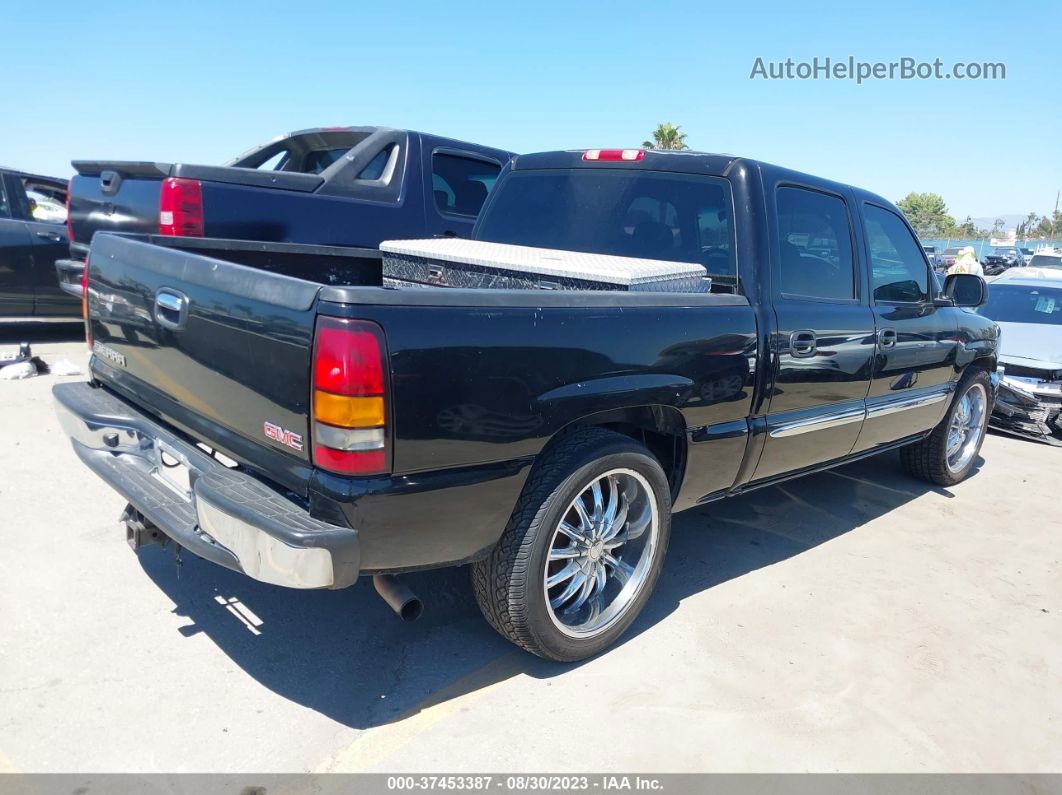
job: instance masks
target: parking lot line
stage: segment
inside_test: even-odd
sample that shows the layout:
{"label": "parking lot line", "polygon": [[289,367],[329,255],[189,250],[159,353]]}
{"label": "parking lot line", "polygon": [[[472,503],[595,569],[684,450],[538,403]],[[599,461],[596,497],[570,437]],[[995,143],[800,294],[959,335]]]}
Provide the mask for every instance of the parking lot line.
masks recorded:
{"label": "parking lot line", "polygon": [[394,722],[360,733],[353,742],[316,768],[317,773],[342,772],[348,773],[369,771],[394,754],[419,735],[467,708],[526,670],[528,655],[522,650],[514,650],[494,660],[433,694],[397,718]]}

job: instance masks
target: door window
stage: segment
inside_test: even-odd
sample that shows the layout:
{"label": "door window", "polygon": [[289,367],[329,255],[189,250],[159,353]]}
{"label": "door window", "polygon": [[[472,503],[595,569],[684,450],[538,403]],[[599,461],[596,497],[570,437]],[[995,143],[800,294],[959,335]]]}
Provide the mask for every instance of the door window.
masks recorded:
{"label": "door window", "polygon": [[49,182],[30,177],[22,178],[22,187],[26,197],[29,220],[42,223],[65,224],[67,220],[66,199],[66,185]]}
{"label": "door window", "polygon": [[865,204],[863,210],[872,274],[872,293],[875,301],[892,302],[923,302],[929,299],[929,277],[927,264],[917,241],[899,216],[881,207]]}
{"label": "door window", "polygon": [[0,174],[0,219],[9,218],[11,217],[11,211],[9,202],[7,197],[6,188],[4,183],[5,181],[2,174]]}
{"label": "door window", "polygon": [[440,212],[475,217],[479,212],[500,171],[500,165],[485,160],[443,153],[434,153],[432,159],[432,184],[434,200],[437,208]]}
{"label": "door window", "polygon": [[786,295],[816,299],[849,300],[856,297],[854,263],[848,211],[845,202],[837,197],[802,188],[781,187],[777,193],[780,292]]}

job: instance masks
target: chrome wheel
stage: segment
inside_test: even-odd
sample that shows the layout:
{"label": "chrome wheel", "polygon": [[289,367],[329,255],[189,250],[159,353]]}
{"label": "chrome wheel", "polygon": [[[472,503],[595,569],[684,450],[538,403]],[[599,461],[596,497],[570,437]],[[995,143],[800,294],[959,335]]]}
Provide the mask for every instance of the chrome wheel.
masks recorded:
{"label": "chrome wheel", "polygon": [[543,575],[548,614],[556,627],[568,636],[585,638],[603,632],[623,615],[645,583],[657,552],[660,523],[656,502],[650,484],[641,474],[630,469],[615,469],[597,477],[571,502],[553,533]]}
{"label": "chrome wheel", "polygon": [[986,390],[982,384],[974,383],[961,397],[952,415],[948,431],[946,451],[946,462],[949,470],[958,473],[966,468],[976,453],[984,431],[984,422],[988,403]]}

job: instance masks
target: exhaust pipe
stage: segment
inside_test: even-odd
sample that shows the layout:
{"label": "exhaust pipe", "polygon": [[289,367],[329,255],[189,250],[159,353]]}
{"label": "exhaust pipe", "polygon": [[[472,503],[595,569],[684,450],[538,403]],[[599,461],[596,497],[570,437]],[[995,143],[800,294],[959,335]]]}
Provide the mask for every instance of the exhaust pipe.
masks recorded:
{"label": "exhaust pipe", "polygon": [[397,615],[406,621],[413,621],[420,617],[423,611],[423,603],[411,590],[392,575],[373,575],[373,582],[374,588],[380,596]]}

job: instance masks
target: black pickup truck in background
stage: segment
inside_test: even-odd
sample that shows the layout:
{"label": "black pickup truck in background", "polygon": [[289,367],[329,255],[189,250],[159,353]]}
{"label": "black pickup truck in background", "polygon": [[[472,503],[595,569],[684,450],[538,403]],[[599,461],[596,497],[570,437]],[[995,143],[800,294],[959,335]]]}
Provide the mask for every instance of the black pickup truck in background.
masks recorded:
{"label": "black pickup truck in background", "polygon": [[68,244],[65,207],[67,184],[65,180],[0,167],[0,321],[21,320],[57,320],[78,319],[81,314],[81,301],[62,292],[56,279],[56,261],[67,256]]}
{"label": "black pickup truck in background", "polygon": [[347,283],[325,282],[300,254],[278,252],[269,272],[250,267],[243,255],[205,257],[174,237],[165,245],[100,233],[93,241],[87,278],[92,381],[55,386],[57,412],[79,458],[131,503],[124,518],[133,544],[168,538],[201,557],[266,582],[301,588],[343,588],[368,573],[395,609],[416,612],[391,575],[410,570],[470,563],[476,599],[493,627],[528,651],[555,660],[581,660],[613,643],[640,612],[661,573],[672,513],[897,447],[908,471],[935,484],[954,485],[974,469],[994,396],[998,330],[993,322],[963,308],[983,304],[987,287],[976,275],[952,275],[940,286],[912,229],[891,202],[865,191],[752,160],[695,153],[592,150],[521,155],[504,168],[473,233],[479,241],[702,264],[713,279],[711,294],[381,287],[381,260],[335,252],[327,273],[348,273]]}
{"label": "black pickup truck in background", "polygon": [[70,256],[58,264],[58,277],[65,291],[80,297],[82,267],[92,237],[97,231],[373,248],[386,239],[441,236],[467,237],[496,177],[512,152],[417,132],[377,127],[310,128],[277,138],[238,157],[223,166],[117,161],[72,161],[77,174],[70,182]]}

